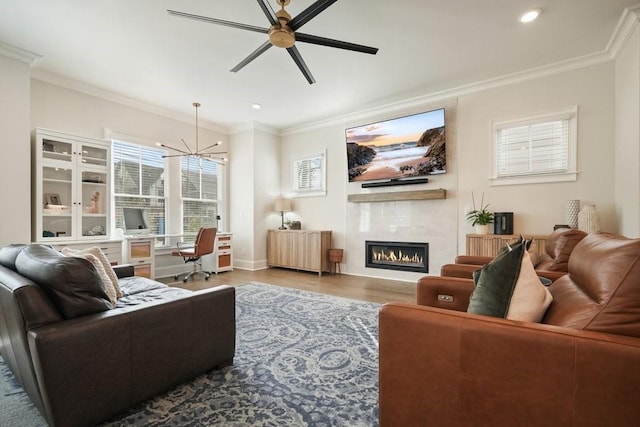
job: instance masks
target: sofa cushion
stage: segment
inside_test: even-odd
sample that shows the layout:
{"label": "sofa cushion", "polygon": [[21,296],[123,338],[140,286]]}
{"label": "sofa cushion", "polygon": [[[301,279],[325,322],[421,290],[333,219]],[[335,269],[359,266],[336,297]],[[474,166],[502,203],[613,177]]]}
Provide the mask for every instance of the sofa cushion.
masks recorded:
{"label": "sofa cushion", "polygon": [[545,245],[545,251],[540,257],[539,261],[536,266],[536,269],[554,271],[568,271],[568,262],[571,254],[575,247],[587,234],[583,231],[576,229],[556,229],[548,238]]}
{"label": "sofa cushion", "polygon": [[192,294],[193,292],[182,288],[172,287],[156,281],[144,277],[134,276],[121,279],[120,280],[124,296],[118,299],[116,309],[134,306],[147,303],[159,302],[173,300],[177,298]]}
{"label": "sofa cushion", "polygon": [[105,291],[104,285],[94,266],[85,259],[73,257],[67,257],[49,246],[37,244],[33,244],[24,247],[16,258],[16,266],[17,272],[35,282],[45,290],[64,318],[68,319],[108,310],[113,307]]}
{"label": "sofa cushion", "polygon": [[14,271],[16,271],[15,261],[18,255],[21,251],[26,245],[24,244],[10,244],[0,249],[0,265],[8,268]]}
{"label": "sofa cushion", "polygon": [[558,279],[549,287],[554,299],[543,320],[544,323],[573,328],[640,337],[640,239],[631,239],[612,233],[595,233],[587,236],[578,243],[572,253],[569,262],[569,274]]}
{"label": "sofa cushion", "polygon": [[552,299],[551,294],[541,282],[536,273],[527,250],[531,242],[520,238],[515,244],[505,246],[492,261],[474,273],[475,288],[471,296],[467,312],[516,320],[537,322],[541,320]]}

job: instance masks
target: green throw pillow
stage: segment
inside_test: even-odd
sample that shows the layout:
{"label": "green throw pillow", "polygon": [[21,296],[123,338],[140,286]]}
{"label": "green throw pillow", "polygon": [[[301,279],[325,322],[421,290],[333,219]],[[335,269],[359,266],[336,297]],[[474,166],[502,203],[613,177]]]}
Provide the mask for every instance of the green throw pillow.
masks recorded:
{"label": "green throw pillow", "polygon": [[538,278],[527,250],[532,242],[520,237],[517,242],[505,246],[492,261],[474,273],[475,288],[471,296],[468,312],[477,314],[523,321],[539,322],[552,300],[551,294]]}

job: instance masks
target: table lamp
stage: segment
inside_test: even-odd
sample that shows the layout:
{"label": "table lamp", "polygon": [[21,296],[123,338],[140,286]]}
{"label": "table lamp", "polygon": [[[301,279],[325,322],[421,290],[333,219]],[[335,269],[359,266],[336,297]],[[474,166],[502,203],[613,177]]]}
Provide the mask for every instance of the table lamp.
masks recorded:
{"label": "table lamp", "polygon": [[284,225],[284,212],[292,211],[291,210],[291,200],[283,197],[281,197],[276,200],[275,205],[275,210],[281,213],[281,226],[279,229],[283,230],[287,228]]}

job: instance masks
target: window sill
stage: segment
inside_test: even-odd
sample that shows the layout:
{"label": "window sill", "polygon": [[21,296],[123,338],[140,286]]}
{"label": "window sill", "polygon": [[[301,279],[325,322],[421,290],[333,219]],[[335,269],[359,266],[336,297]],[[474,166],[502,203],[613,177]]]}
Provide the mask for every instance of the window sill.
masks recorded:
{"label": "window sill", "polygon": [[511,177],[490,177],[489,180],[491,186],[516,185],[527,184],[536,184],[560,182],[575,181],[577,180],[578,172],[566,172],[568,173],[554,174],[548,174],[534,175]]}
{"label": "window sill", "polygon": [[313,197],[326,196],[326,191],[310,191],[308,192],[296,192],[292,194],[292,197],[296,198],[307,197]]}

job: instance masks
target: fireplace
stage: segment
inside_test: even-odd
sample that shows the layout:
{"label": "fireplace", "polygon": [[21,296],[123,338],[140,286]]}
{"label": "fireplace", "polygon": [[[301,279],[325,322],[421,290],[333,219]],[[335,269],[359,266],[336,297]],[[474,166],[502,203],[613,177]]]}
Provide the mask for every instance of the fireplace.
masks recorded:
{"label": "fireplace", "polygon": [[428,260],[429,248],[428,243],[402,242],[365,241],[366,249],[365,247],[366,267],[406,271],[413,272],[428,273]]}

